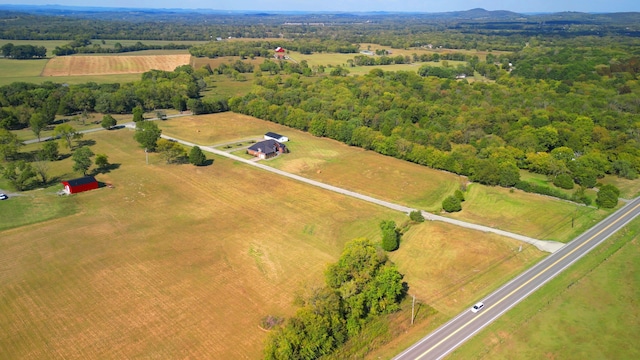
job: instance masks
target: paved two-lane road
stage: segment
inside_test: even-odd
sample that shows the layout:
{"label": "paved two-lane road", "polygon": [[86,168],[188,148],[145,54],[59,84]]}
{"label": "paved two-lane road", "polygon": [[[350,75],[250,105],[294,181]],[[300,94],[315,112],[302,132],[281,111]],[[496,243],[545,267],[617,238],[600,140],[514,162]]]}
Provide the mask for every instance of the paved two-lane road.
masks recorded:
{"label": "paved two-lane road", "polygon": [[395,360],[434,359],[441,359],[460,345],[565,269],[605,240],[640,214],[640,198],[636,198],[628,203],[622,208],[559,250],[482,300],[485,305],[484,309],[474,314],[468,309],[394,358]]}

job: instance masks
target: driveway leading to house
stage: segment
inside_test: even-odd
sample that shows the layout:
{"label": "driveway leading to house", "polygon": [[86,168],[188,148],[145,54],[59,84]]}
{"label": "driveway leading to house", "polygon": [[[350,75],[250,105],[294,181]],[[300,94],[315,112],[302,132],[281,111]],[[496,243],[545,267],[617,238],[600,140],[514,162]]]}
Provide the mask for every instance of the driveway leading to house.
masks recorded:
{"label": "driveway leading to house", "polygon": [[[35,143],[47,141],[54,139],[55,138],[51,136],[46,136],[48,137],[43,137],[39,139],[32,139],[23,141],[24,145]],[[100,126],[95,128],[80,131],[78,132],[83,134],[106,130]],[[119,127],[122,127],[135,129],[135,122],[127,122],[116,125]],[[167,119],[172,118],[186,116],[190,116],[193,114],[190,112],[186,112],[180,114],[170,115],[166,117]],[[161,119],[156,117],[157,118],[145,119],[145,121],[155,121]]]}
{"label": "driveway leading to house", "polygon": [[[335,186],[327,184],[290,173],[262,164],[253,159],[246,159],[215,148],[211,146],[204,146],[175,138],[165,135],[161,135],[162,138],[175,141],[184,145],[192,147],[199,146],[201,150],[225,157],[283,176],[318,187],[382,206],[408,214],[416,209],[379,199]],[[552,253],[562,248],[566,245],[560,242],[540,240],[509,232],[445,217],[436,215],[423,211],[421,211],[425,219],[433,221],[440,221],[467,228],[479,231],[495,233],[504,236],[536,246],[539,250]]]}

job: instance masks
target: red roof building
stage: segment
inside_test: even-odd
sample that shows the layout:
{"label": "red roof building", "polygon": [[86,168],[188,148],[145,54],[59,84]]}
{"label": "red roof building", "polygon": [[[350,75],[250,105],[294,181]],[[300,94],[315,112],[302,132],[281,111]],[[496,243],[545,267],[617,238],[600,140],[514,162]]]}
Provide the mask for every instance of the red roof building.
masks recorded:
{"label": "red roof building", "polygon": [[284,59],[285,57],[285,53],[286,53],[285,49],[281,47],[277,47],[275,50],[275,58],[280,59]]}
{"label": "red roof building", "polygon": [[68,194],[73,194],[90,190],[97,189],[99,185],[96,179],[92,176],[86,176],[84,177],[66,181],[61,181],[64,186],[64,192]]}

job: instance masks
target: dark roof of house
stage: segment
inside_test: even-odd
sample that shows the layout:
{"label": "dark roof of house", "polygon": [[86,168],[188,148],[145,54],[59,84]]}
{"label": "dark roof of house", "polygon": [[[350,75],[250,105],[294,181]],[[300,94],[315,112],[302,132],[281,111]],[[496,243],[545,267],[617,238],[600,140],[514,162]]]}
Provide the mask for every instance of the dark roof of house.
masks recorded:
{"label": "dark roof of house", "polygon": [[97,180],[92,176],[86,176],[84,177],[70,180],[66,181],[63,181],[63,183],[67,183],[70,186],[76,186],[83,185],[95,182],[97,182]]}
{"label": "dark roof of house", "polygon": [[282,135],[272,132],[269,132],[265,133],[265,135],[266,136],[276,139],[283,137]]}
{"label": "dark roof of house", "polygon": [[285,145],[281,144],[273,139],[269,139],[256,143],[248,148],[249,150],[258,151],[259,151],[266,154],[270,154],[276,152],[277,152],[277,147],[280,147],[285,148]]}

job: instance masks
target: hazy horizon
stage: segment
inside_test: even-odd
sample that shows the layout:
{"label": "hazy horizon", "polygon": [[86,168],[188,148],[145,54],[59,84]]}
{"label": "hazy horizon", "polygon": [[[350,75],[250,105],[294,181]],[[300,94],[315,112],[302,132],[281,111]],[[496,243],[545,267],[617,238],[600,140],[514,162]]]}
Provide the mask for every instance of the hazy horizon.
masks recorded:
{"label": "hazy horizon", "polygon": [[551,0],[535,0],[527,2],[507,2],[499,0],[452,0],[445,2],[441,1],[399,0],[328,0],[323,2],[311,1],[280,0],[276,1],[272,0],[261,1],[255,0],[217,1],[193,0],[178,1],[168,0],[138,0],[133,6],[130,0],[114,0],[105,5],[105,1],[89,0],[24,0],[17,4],[15,0],[0,0],[0,5],[35,5],[39,6],[52,5],[85,7],[171,9],[202,9],[228,11],[308,11],[329,12],[333,11],[368,12],[373,11],[418,12],[430,13],[454,11],[463,11],[478,8],[489,10],[505,10],[520,13],[543,13],[567,11],[601,13],[640,11],[640,2],[636,0],[584,1],[569,0],[565,1]]}

